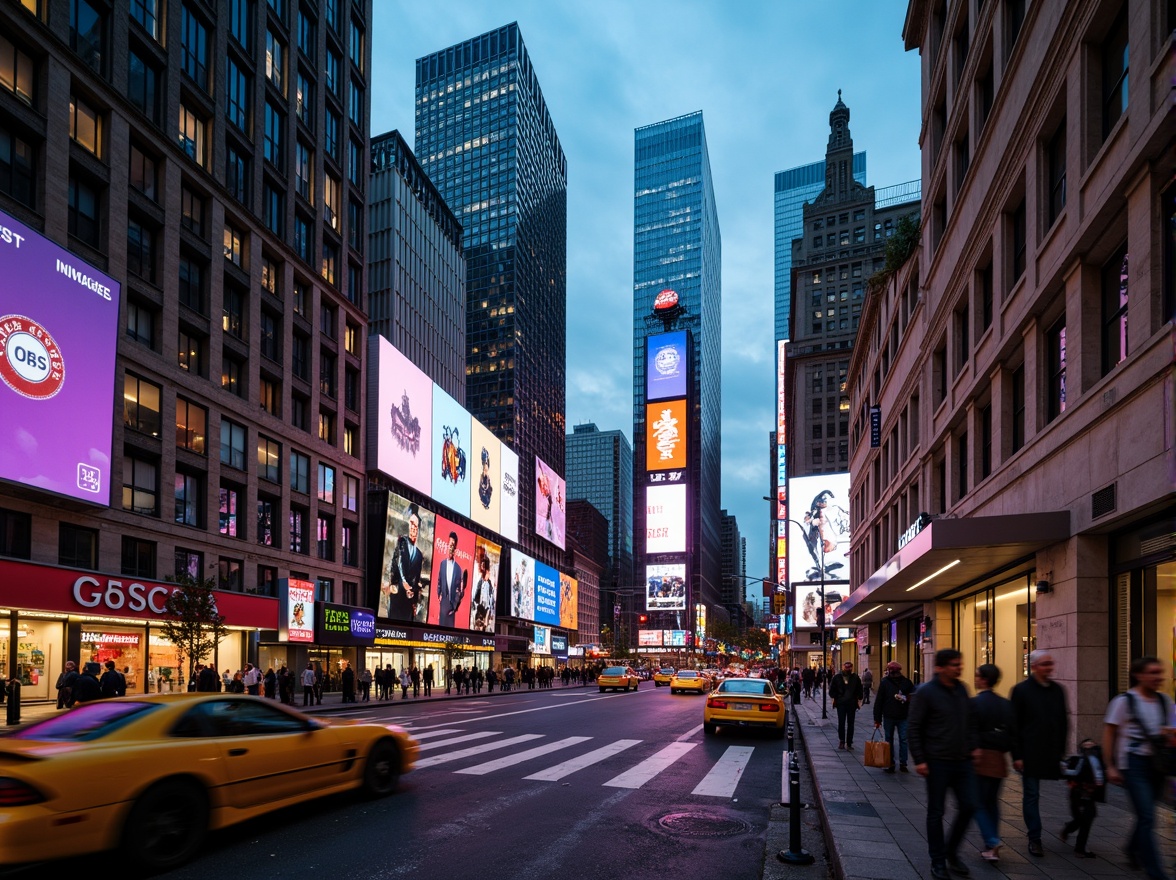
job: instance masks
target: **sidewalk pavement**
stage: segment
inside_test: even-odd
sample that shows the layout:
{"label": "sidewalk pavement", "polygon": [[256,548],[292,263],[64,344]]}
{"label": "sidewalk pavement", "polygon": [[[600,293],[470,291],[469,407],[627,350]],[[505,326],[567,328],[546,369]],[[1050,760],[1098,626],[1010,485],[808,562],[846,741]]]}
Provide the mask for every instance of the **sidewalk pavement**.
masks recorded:
{"label": "sidewalk pavement", "polygon": [[[925,830],[926,786],[910,760],[911,773],[885,774],[881,769],[864,767],[864,745],[874,732],[872,704],[865,705],[856,715],[853,751],[838,751],[836,712],[830,704],[827,719],[822,719],[820,700],[802,700],[801,706],[790,706],[804,740],[808,767],[801,770],[812,774],[834,877],[844,880],[904,880],[931,877]],[[1078,880],[1144,876],[1129,869],[1122,849],[1131,834],[1135,819],[1123,789],[1108,785],[1106,804],[1099,804],[1087,847],[1099,857],[1083,860],[1074,856],[1072,835],[1067,843],[1060,839],[1061,826],[1070,818],[1067,788],[1063,781],[1041,782],[1044,858],[1029,856],[1021,811],[1021,777],[1011,770],[1002,788],[1000,833],[1003,843],[998,864],[985,863],[979,855],[983,843],[973,822],[958,854],[977,880],[995,880],[1002,877]],[[1157,814],[1157,832],[1165,865],[1171,869],[1174,849],[1173,813],[1164,807]],[[954,798],[949,793],[945,835],[954,812]]]}

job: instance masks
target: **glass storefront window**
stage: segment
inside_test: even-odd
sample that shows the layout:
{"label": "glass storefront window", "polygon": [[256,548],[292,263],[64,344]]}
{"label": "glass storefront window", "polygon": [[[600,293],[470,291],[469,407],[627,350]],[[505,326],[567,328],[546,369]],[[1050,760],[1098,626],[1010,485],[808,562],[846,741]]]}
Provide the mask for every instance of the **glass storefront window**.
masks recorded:
{"label": "glass storefront window", "polygon": [[[63,621],[20,618],[17,624],[16,640],[17,644],[17,656],[16,660],[22,686],[22,701],[56,699],[56,680],[66,661],[63,652],[63,633],[64,625]],[[8,667],[9,655],[10,618],[0,619],[0,670],[5,682],[11,673]]]}
{"label": "glass storefront window", "polygon": [[147,692],[166,693],[182,691],[186,688],[185,672],[181,665],[178,648],[163,636],[152,632],[149,642],[149,663],[147,675]]}
{"label": "glass storefront window", "polygon": [[102,664],[109,660],[115,661],[115,669],[125,674],[127,693],[142,693],[146,670],[144,650],[145,628],[128,628],[94,624],[83,624],[81,636],[79,666],[87,662],[95,662]]}
{"label": "glass storefront window", "polygon": [[1113,638],[1116,672],[1115,691],[1123,691],[1129,686],[1129,665],[1133,659],[1143,656],[1156,656],[1170,666],[1176,663],[1176,561],[1166,561],[1158,564],[1119,573],[1112,580],[1116,630]]}
{"label": "glass storefront window", "polygon": [[1006,697],[1012,687],[1028,676],[1028,655],[1036,647],[1035,594],[1032,587],[1035,578],[1030,574],[959,600],[955,601],[956,641],[964,656],[966,681],[970,682],[978,666],[989,662],[1000,667],[1002,677],[995,690]]}

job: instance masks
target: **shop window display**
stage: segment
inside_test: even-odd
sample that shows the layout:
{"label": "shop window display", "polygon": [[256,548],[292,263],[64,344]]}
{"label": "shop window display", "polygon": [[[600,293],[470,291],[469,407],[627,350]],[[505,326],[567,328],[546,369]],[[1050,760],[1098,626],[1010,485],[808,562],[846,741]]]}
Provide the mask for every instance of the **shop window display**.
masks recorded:
{"label": "shop window display", "polygon": [[[22,701],[56,699],[55,679],[63,668],[66,659],[63,655],[62,623],[58,621],[20,618],[16,632],[17,650],[17,666],[22,686]],[[9,620],[4,619],[0,632],[0,672],[6,681],[11,673],[8,667],[9,655],[9,638],[11,631]]]}
{"label": "shop window display", "polygon": [[956,601],[956,622],[959,645],[964,654],[965,668],[973,670],[983,663],[995,663],[1002,671],[1002,678],[994,690],[1006,697],[1013,686],[1028,677],[1028,655],[1036,646],[1036,627],[1034,579],[1031,574]]}

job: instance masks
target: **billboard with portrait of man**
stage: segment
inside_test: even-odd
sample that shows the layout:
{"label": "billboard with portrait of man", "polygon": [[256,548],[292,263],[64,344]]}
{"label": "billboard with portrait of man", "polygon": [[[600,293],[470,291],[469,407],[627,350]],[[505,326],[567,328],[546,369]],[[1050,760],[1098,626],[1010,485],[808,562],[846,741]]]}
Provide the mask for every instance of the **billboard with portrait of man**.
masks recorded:
{"label": "billboard with portrait of man", "polygon": [[395,493],[389,493],[378,605],[378,617],[394,620],[424,623],[428,621],[435,517],[432,512],[403,498]]}
{"label": "billboard with portrait of man", "polygon": [[432,557],[433,589],[428,611],[427,623],[454,628],[466,629],[470,618],[470,605],[474,574],[475,537],[472,532],[438,515],[436,519]]}

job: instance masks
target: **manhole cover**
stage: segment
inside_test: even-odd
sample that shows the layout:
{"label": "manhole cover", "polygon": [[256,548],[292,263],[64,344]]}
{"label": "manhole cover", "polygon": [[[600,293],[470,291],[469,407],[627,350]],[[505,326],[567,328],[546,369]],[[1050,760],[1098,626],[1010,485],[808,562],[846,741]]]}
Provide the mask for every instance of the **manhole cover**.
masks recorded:
{"label": "manhole cover", "polygon": [[659,819],[657,824],[663,829],[675,834],[688,835],[692,837],[709,837],[716,838],[734,836],[747,833],[751,830],[748,824],[739,819],[694,812],[681,812],[666,815]]}

